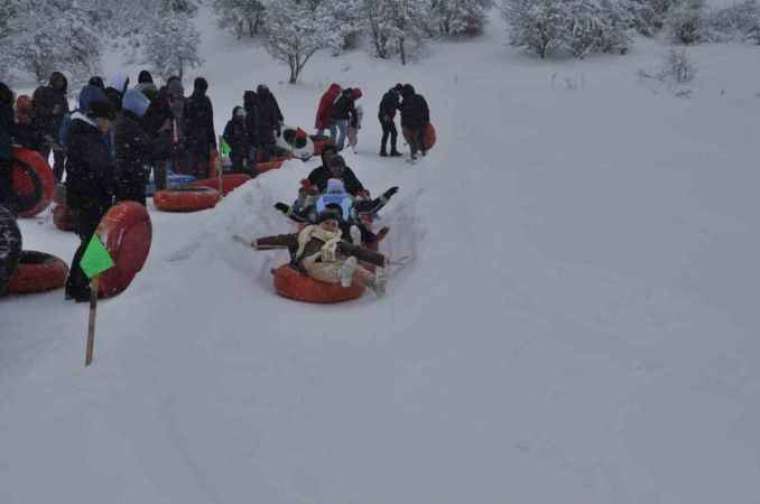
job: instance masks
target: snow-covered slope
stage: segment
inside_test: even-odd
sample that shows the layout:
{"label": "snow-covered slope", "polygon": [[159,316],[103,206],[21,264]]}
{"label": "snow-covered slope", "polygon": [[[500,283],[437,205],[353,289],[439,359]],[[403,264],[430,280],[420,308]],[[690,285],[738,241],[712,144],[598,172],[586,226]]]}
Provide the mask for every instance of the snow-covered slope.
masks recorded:
{"label": "snow-covered slope", "polygon": [[[409,262],[393,269],[387,297],[334,306],[311,306],[277,298],[268,269],[286,259],[279,252],[254,252],[231,240],[233,233],[252,237],[291,229],[270,206],[293,198],[298,181],[317,163],[291,162],[233,192],[216,210],[189,215],[154,213],[154,244],[146,267],[126,293],[100,305],[95,366],[82,368],[87,307],[65,303],[61,293],[0,300],[0,502],[300,503],[461,503],[465,502],[674,503],[754,503],[760,493],[760,348],[756,305],[760,249],[755,157],[758,114],[756,48],[718,45],[691,51],[700,71],[689,100],[636,74],[657,65],[666,48],[641,41],[630,56],[555,63],[537,62],[503,46],[498,27],[481,40],[433,46],[427,59],[406,68],[357,53],[337,59],[322,54],[308,65],[302,85],[283,85],[285,71],[258,49],[242,46],[222,33],[207,33],[204,75],[209,77],[219,130],[244,90],[266,81],[277,95],[289,122],[311,127],[317,97],[330,81],[363,87],[366,118],[358,152],[347,160],[375,194],[394,184],[402,189],[383,213],[382,223],[392,226],[384,251]],[[396,82],[411,82],[427,97],[438,132],[438,146],[416,166],[377,157],[379,129],[373,113],[383,91]],[[76,239],[53,229],[49,216],[22,223],[25,248],[46,250],[71,260]]]}

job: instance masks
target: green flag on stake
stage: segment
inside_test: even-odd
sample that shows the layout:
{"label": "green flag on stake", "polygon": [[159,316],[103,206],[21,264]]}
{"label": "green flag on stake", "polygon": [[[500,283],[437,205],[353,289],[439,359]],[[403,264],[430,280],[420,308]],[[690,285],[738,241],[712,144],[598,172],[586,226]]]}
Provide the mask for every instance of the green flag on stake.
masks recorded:
{"label": "green flag on stake", "polygon": [[111,256],[104,246],[97,234],[94,234],[87,247],[80,262],[80,266],[89,279],[91,279],[96,276],[113,267],[114,263]]}
{"label": "green flag on stake", "polygon": [[224,138],[225,137],[220,137],[220,155],[223,157],[229,157],[229,156],[231,152],[231,148]]}

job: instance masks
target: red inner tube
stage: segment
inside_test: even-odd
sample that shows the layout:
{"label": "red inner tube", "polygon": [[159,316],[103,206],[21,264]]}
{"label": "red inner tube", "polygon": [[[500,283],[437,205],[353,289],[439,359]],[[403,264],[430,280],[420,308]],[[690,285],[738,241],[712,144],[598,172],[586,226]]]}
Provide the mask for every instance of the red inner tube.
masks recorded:
{"label": "red inner tube", "polygon": [[13,294],[22,294],[43,292],[60,288],[64,286],[68,272],[68,267],[64,261],[57,257],[46,253],[35,251],[23,251],[19,262],[7,285],[7,292]]}
{"label": "red inner tube", "polygon": [[110,297],[120,293],[128,287],[137,273],[141,270],[148,256],[152,239],[152,228],[149,215],[145,207],[135,202],[127,201],[118,204],[111,208],[100,222],[96,232],[114,260],[115,266],[101,275],[99,281],[99,297]]}
{"label": "red inner tube", "polygon": [[45,210],[52,200],[55,192],[55,178],[48,164],[40,154],[32,150],[13,146],[13,189],[21,205],[19,216],[24,217],[32,217]]}
{"label": "red inner tube", "polygon": [[357,299],[363,295],[365,287],[357,284],[346,288],[338,284],[327,283],[318,281],[298,271],[289,264],[284,264],[273,271],[274,279],[274,287],[279,295],[291,299],[305,302],[325,304],[342,302]]}
{"label": "red inner tube", "polygon": [[159,210],[175,212],[191,212],[215,207],[221,195],[217,190],[206,187],[183,187],[174,189],[159,191],[155,193],[153,197],[154,203]]}
{"label": "red inner tube", "polygon": [[[244,174],[226,174],[222,176],[222,194],[226,195],[249,180],[251,180],[251,176]],[[207,187],[219,191],[219,179],[217,176],[212,178],[198,180],[189,185],[192,187]]]}
{"label": "red inner tube", "polygon": [[428,123],[424,132],[423,141],[425,145],[426,150],[430,150],[434,146],[436,142],[436,131],[432,123]]}

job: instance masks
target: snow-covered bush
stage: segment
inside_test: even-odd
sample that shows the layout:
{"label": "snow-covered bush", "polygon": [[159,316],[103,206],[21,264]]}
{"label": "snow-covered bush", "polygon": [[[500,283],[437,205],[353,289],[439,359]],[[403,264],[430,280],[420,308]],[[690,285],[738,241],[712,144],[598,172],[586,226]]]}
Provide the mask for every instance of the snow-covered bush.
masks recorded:
{"label": "snow-covered bush", "polygon": [[627,52],[631,39],[628,33],[632,23],[630,14],[620,0],[503,0],[502,13],[510,27],[509,40],[513,46],[524,47],[544,58],[554,52],[568,52],[580,58],[592,53],[605,52]]}
{"label": "snow-covered bush", "polygon": [[661,71],[659,75],[661,79],[670,81],[677,84],[684,84],[692,81],[696,74],[696,68],[689,58],[685,49],[678,50],[672,49],[666,57]]}
{"label": "snow-covered bush", "polygon": [[432,27],[442,35],[476,35],[480,33],[486,21],[487,12],[494,6],[494,0],[431,0]]}
{"label": "snow-covered bush", "polygon": [[705,21],[705,4],[704,0],[682,0],[670,9],[667,15],[665,23],[669,36],[673,42],[689,45],[705,41],[709,39],[708,32]]}
{"label": "snow-covered bush", "polygon": [[514,46],[527,48],[542,58],[546,58],[552,51],[565,46],[568,33],[568,23],[569,17],[565,3],[560,0],[503,0],[501,11],[510,28],[509,35],[509,43]]}
{"label": "snow-covered bush", "polygon": [[664,27],[666,14],[675,4],[682,0],[626,0],[625,6],[629,13],[632,28],[646,36],[652,36]]}
{"label": "snow-covered bush", "polygon": [[623,5],[617,0],[576,0],[568,2],[571,18],[571,32],[566,36],[568,46],[574,56],[581,58],[593,53],[625,53],[630,46],[631,38],[628,32],[632,22],[629,14]]}
{"label": "snow-covered bush", "polygon": [[289,83],[296,83],[303,69],[315,52],[320,49],[335,45],[339,34],[329,28],[332,21],[327,10],[321,5],[314,8],[307,2],[301,2],[294,0],[279,0],[268,4],[265,15],[264,46],[271,56],[288,64],[290,70]]}
{"label": "snow-covered bush", "polygon": [[744,1],[724,8],[718,9],[711,13],[708,19],[709,35],[711,40],[716,41],[734,41],[751,40],[760,44],[760,7],[756,0],[746,0]]}
{"label": "snow-covered bush", "polygon": [[182,78],[186,69],[197,67],[203,63],[197,52],[200,41],[200,34],[187,14],[166,12],[153,25],[153,29],[148,32],[145,45],[145,62],[149,64],[154,71],[165,78],[176,75]]}
{"label": "snow-covered bush", "polygon": [[218,21],[220,27],[232,30],[238,39],[244,36],[253,37],[258,34],[262,26],[265,8],[262,2],[255,0],[215,0],[213,5]]}

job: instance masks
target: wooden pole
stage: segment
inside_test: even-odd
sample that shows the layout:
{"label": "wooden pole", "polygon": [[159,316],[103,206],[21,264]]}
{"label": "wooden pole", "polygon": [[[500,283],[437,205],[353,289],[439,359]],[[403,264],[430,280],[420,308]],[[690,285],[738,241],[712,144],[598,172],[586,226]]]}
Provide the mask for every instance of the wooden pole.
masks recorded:
{"label": "wooden pole", "polygon": [[85,366],[88,367],[92,363],[94,351],[95,328],[98,293],[99,275],[91,279],[90,307],[89,316],[88,333],[86,347],[86,351]]}
{"label": "wooden pole", "polygon": [[216,168],[218,172],[218,181],[219,185],[220,201],[223,196],[223,165],[221,155],[222,157],[221,150],[221,143],[223,140],[223,136],[220,136],[218,141],[219,149],[217,150],[216,163]]}

